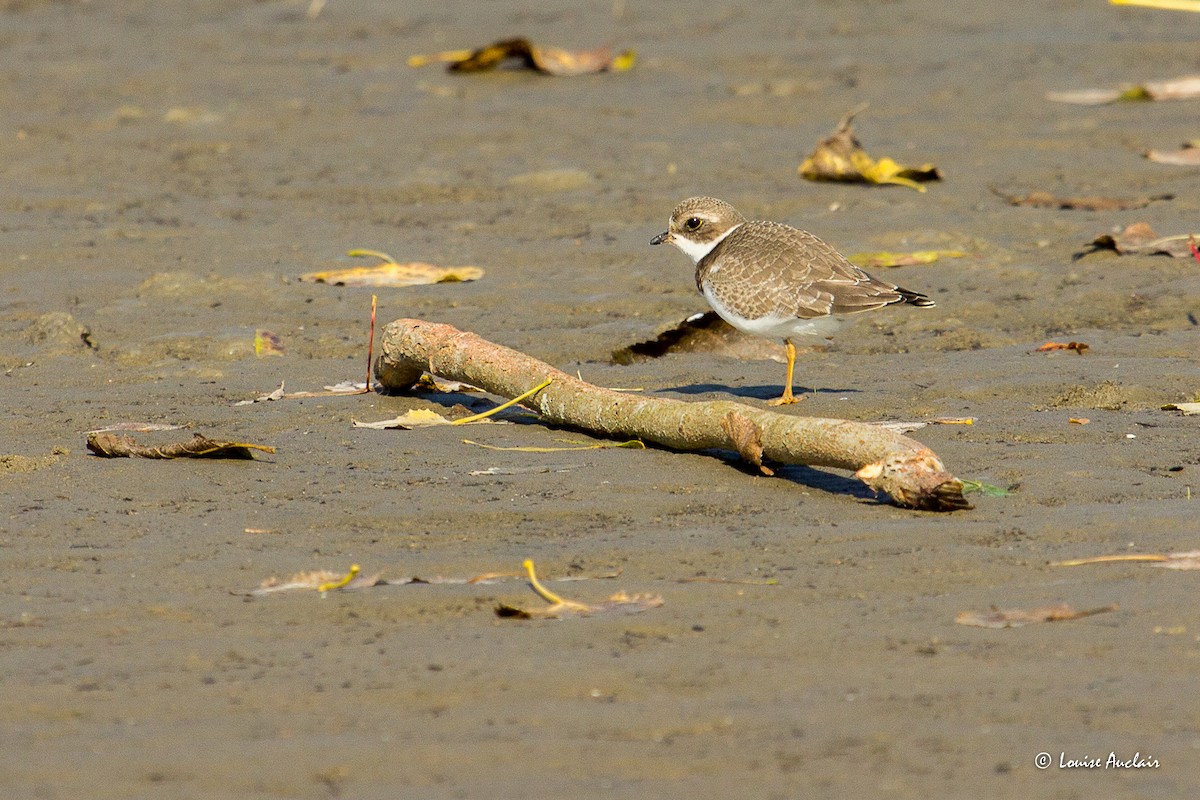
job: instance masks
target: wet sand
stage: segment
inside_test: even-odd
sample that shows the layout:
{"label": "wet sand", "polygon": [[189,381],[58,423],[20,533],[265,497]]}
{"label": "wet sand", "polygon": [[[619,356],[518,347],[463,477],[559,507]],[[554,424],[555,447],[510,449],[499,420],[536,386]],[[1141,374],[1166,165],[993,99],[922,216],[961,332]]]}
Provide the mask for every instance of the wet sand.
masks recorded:
{"label": "wet sand", "polygon": [[[29,3],[2,3],[0,273],[3,277],[3,554],[0,788],[9,797],[1056,797],[1194,797],[1200,748],[1195,672],[1200,646],[1194,575],[1131,562],[1062,569],[1049,561],[1113,553],[1195,550],[1199,456],[1195,422],[1159,406],[1196,397],[1200,269],[1186,259],[1079,252],[1097,235],[1142,219],[1164,235],[1197,230],[1196,170],[1149,163],[1140,152],[1196,138],[1196,101],[1083,108],[1046,102],[1044,92],[1195,73],[1194,16],[1085,3],[839,3],[726,6],[486,2],[455,10],[439,3],[331,3],[310,20],[303,3]],[[363,377],[370,291],[300,283],[301,273],[351,264],[348,248],[375,248],[407,260],[482,266],[481,281],[379,291],[381,321],[416,316],[469,329],[599,383],[691,399],[735,397],[756,406],[779,392],[780,363],[687,353],[620,367],[609,356],[704,307],[684,256],[647,245],[679,199],[699,192],[813,231],[845,251],[953,248],[968,256],[885,274],[938,300],[936,310],[875,314],[799,361],[796,381],[810,397],[784,412],[867,420],[974,416],[976,424],[915,431],[959,476],[1013,489],[1008,497],[973,495],[975,510],[943,516],[882,505],[846,474],[796,467],[757,477],[726,454],[613,449],[544,453],[497,451],[464,444],[462,430],[368,431],[351,425],[416,409],[492,403],[468,394],[326,398],[234,405],[281,383],[296,391]],[[621,575],[554,586],[567,596],[594,601],[619,590],[660,594],[665,605],[641,615],[533,622],[497,620],[496,603],[537,604],[522,582],[392,586],[351,593],[244,596],[265,577],[360,564],[387,577],[467,576],[516,568],[528,556],[548,575]],[[632,72],[561,80],[513,70],[469,77],[407,67],[405,57],[518,34],[565,47],[632,46],[641,58]],[[844,113],[866,101],[856,129],[869,152],[943,170],[928,192],[803,182],[795,168]],[[106,460],[86,454],[85,431],[122,422],[177,423],[212,436],[277,446],[254,462]],[[959,611],[1056,605],[1121,610],[1073,621],[998,631],[955,625]],[[1176,197],[1135,211],[1095,212],[1010,207],[989,191]],[[472,429],[468,438],[494,446],[555,447],[587,436],[521,421]],[[1066,769],[1059,760],[1110,757],[1156,759],[1158,768]],[[255,357],[256,328],[282,337],[284,357]],[[1033,354],[1045,340],[1087,342],[1088,353]]]}

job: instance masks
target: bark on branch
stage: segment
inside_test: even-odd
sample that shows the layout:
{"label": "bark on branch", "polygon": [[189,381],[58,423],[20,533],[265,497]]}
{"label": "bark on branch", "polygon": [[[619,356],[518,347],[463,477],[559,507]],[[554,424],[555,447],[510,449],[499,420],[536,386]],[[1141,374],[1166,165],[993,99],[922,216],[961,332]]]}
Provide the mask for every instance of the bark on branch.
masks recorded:
{"label": "bark on branch", "polygon": [[920,443],[876,425],[842,420],[793,416],[729,401],[687,401],[635,395],[593,386],[531,357],[447,325],[402,318],[384,327],[380,357],[375,362],[376,377],[385,390],[403,392],[414,386],[425,370],[446,379],[468,382],[498,396],[514,398],[550,378],[553,383],[521,403],[550,422],[610,437],[635,438],[675,450],[733,449],[756,464],[762,459],[788,464],[801,464],[850,470],[872,489],[887,494],[897,505],[926,510],[950,511],[972,507],[963,499],[963,483],[946,470],[937,456]]}

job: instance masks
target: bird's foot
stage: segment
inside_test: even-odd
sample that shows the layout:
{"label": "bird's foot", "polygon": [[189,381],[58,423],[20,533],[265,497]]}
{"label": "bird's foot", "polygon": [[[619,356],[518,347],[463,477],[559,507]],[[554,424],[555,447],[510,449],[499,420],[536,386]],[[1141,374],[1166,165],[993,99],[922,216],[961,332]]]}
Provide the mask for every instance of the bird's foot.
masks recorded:
{"label": "bird's foot", "polygon": [[798,397],[794,396],[790,391],[784,393],[781,397],[768,401],[767,405],[772,407],[795,404],[806,398],[803,394]]}

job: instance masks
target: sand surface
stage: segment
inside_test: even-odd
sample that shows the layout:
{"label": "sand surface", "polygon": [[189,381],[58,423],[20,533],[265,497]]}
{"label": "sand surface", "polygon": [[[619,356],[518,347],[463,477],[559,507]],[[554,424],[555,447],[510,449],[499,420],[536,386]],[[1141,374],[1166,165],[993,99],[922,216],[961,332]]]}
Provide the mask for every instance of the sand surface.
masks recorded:
{"label": "sand surface", "polygon": [[[0,604],[0,794],[15,798],[107,798],[1196,797],[1200,748],[1198,575],[1135,563],[1052,568],[1051,561],[1111,553],[1166,553],[1200,548],[1200,420],[1159,408],[1196,397],[1200,265],[1189,259],[1097,253],[1072,260],[1097,235],[1143,220],[1164,236],[1200,230],[1196,169],[1151,164],[1141,154],[1199,137],[1197,101],[1079,107],[1046,101],[1045,93],[1196,73],[1198,16],[1081,2],[802,3],[331,2],[312,20],[302,2],[8,2],[0,3],[0,273],[2,557]],[[292,391],[363,378],[370,291],[299,282],[308,271],[355,264],[348,248],[382,249],[402,260],[484,268],[476,282],[378,290],[381,322],[407,316],[452,323],[601,384],[690,399],[736,398],[757,406],[780,391],[781,364],[694,352],[619,367],[610,354],[704,308],[683,255],[646,245],[681,198],[702,193],[813,231],[845,251],[959,249],[966,257],[886,271],[895,282],[936,298],[937,309],[880,312],[799,361],[796,382],[810,397],[782,413],[900,421],[973,416],[975,423],[914,431],[957,475],[1013,490],[1007,497],[973,495],[975,510],[943,516],[882,505],[847,474],[793,467],[759,478],[727,454],[610,449],[541,453],[489,450],[462,442],[549,448],[589,437],[534,423],[404,432],[352,428],[415,408],[490,407],[495,399],[467,394],[317,398],[235,406],[284,382]],[[545,575],[594,578],[552,585],[565,596],[594,601],[621,590],[661,595],[663,606],[640,615],[523,622],[497,619],[496,604],[539,604],[522,581],[381,586],[365,591],[244,596],[265,578],[318,569],[454,579],[517,568],[531,557]],[[406,57],[519,34],[558,46],[636,48],[640,60],[631,72],[560,80],[517,70],[468,77],[406,66]],[[942,169],[928,192],[805,182],[795,168],[844,113],[865,102],[856,130],[870,153]],[[279,449],[254,461],[105,460],[86,453],[85,431],[125,422],[165,423]],[[955,624],[958,612],[1058,605],[1121,610],[1071,621],[994,631]],[[1010,207],[991,192],[1176,197],[1138,210],[1096,212]],[[1106,759],[1155,759],[1149,768],[1061,769],[1060,760]],[[256,328],[281,337],[283,357],[255,357]],[[1085,341],[1087,354],[1031,352],[1046,341]]]}

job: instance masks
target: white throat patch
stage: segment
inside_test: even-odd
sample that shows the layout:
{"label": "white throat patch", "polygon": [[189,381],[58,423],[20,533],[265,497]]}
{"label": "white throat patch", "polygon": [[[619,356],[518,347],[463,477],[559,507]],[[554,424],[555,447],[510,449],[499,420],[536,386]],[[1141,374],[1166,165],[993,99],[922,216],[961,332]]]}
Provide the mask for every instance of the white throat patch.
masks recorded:
{"label": "white throat patch", "polygon": [[672,238],[672,242],[696,264],[707,255],[722,241],[743,223],[739,223],[730,228],[718,238],[709,242],[696,242],[678,234]]}

